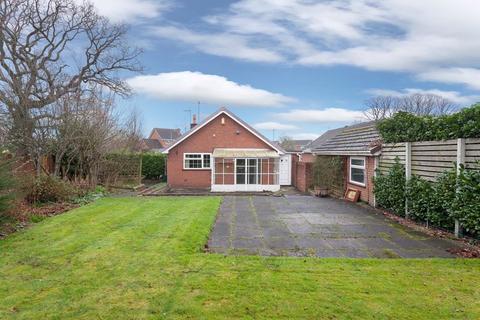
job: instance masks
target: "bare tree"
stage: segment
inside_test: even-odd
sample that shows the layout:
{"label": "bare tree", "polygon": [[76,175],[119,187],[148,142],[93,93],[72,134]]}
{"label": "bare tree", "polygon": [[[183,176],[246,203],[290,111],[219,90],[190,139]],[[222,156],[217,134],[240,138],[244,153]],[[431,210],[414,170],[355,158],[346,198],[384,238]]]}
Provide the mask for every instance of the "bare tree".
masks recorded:
{"label": "bare tree", "polygon": [[377,96],[367,100],[365,103],[367,109],[363,112],[367,119],[376,121],[382,119],[389,117],[396,111],[398,99],[391,96]]}
{"label": "bare tree", "polygon": [[282,148],[286,150],[291,150],[295,149],[296,145],[292,138],[288,136],[283,136],[279,138],[279,143]]}
{"label": "bare tree", "polygon": [[143,129],[142,116],[140,111],[135,107],[133,107],[130,112],[127,116],[124,123],[120,133],[123,140],[124,141],[120,142],[124,150],[129,152],[136,151],[140,151],[140,142],[143,136]]}
{"label": "bare tree", "polygon": [[125,37],[127,29],[122,25],[111,25],[106,18],[99,16],[88,2],[81,4],[73,0],[0,0],[0,104],[4,105],[12,121],[13,141],[21,151],[37,158],[42,150],[34,145],[35,131],[44,126],[55,117],[51,106],[63,96],[77,92],[82,85],[86,83],[99,85],[107,88],[113,92],[125,95],[129,93],[128,87],[118,76],[118,71],[140,71],[137,59],[140,50],[129,47]]}
{"label": "bare tree", "polygon": [[432,94],[427,94],[415,93],[410,95],[400,96],[391,96],[389,95],[373,97],[365,102],[366,109],[364,112],[365,117],[370,120],[380,120],[391,116],[395,113],[401,111],[407,112],[422,116],[431,115],[439,115],[451,113],[451,112],[456,110],[458,106],[451,101],[438,95]]}
{"label": "bare tree", "polygon": [[414,114],[423,116],[430,115],[440,115],[449,113],[456,109],[456,105],[449,100],[445,98],[438,95],[432,94],[424,94],[416,93],[400,98],[397,104],[397,111],[402,111],[409,112]]}

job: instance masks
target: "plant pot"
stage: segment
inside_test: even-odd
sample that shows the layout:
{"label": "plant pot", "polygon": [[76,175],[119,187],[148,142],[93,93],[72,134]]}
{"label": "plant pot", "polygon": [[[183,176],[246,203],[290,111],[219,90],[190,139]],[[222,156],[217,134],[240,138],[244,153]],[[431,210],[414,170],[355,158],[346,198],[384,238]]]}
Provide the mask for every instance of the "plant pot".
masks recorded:
{"label": "plant pot", "polygon": [[318,197],[327,197],[329,194],[329,188],[325,187],[315,186],[314,189],[315,195]]}

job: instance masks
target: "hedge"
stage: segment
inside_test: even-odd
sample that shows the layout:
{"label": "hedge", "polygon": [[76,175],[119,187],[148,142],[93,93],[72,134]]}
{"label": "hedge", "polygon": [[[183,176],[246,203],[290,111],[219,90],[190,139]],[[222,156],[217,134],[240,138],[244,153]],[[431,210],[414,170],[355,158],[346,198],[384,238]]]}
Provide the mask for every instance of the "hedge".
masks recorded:
{"label": "hedge", "polygon": [[154,153],[143,153],[142,156],[142,175],[147,179],[165,179],[165,160],[166,158],[164,154]]}
{"label": "hedge", "polygon": [[376,176],[374,179],[374,192],[376,201],[378,205],[400,216],[405,216],[405,198],[406,200],[405,191],[406,182],[405,175],[405,168],[399,161],[398,156],[395,160],[395,164],[390,168],[389,172],[385,175],[378,171]]}
{"label": "hedge", "polygon": [[438,116],[419,116],[405,112],[399,112],[390,118],[378,122],[377,127],[382,138],[385,143],[409,142],[420,141],[445,140],[460,138],[473,138],[480,137],[480,102],[453,114]]}
{"label": "hedge", "polygon": [[408,211],[411,219],[448,230],[453,230],[455,218],[459,220],[466,233],[475,237],[480,237],[480,170],[468,170],[461,166],[458,177],[455,168],[446,171],[434,182],[427,181],[415,175],[406,183],[404,169],[397,159],[394,165],[387,174],[377,173],[374,190],[376,200],[379,206],[401,216],[405,216],[405,203],[408,203]]}

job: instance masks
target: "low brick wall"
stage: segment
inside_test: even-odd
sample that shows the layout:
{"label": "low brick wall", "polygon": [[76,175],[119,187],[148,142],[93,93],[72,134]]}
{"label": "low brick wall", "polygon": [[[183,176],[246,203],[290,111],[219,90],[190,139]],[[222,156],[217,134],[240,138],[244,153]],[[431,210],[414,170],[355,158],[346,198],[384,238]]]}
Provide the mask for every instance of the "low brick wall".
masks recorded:
{"label": "low brick wall", "polygon": [[309,187],[312,185],[313,177],[313,163],[297,162],[294,165],[295,174],[293,176],[295,177],[294,181],[294,185],[299,191],[303,192],[307,192]]}

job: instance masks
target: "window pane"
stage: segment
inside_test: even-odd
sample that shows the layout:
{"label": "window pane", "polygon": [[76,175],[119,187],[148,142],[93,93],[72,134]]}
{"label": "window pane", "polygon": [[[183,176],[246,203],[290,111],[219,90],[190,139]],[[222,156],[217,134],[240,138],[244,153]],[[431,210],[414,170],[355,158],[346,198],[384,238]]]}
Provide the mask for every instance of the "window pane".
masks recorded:
{"label": "window pane", "polygon": [[360,166],[364,166],[364,159],[351,159],[351,164],[353,165]]}
{"label": "window pane", "polygon": [[203,167],[206,168],[210,168],[210,155],[206,154],[205,153],[203,160]]}
{"label": "window pane", "polygon": [[196,160],[190,159],[186,159],[185,162],[185,168],[202,168],[202,160],[200,159]]}
{"label": "window pane", "polygon": [[200,154],[187,154],[186,153],[185,158],[189,159],[193,159],[200,158],[203,156]]}
{"label": "window pane", "polygon": [[365,169],[351,168],[351,181],[352,181],[364,184],[365,180]]}

